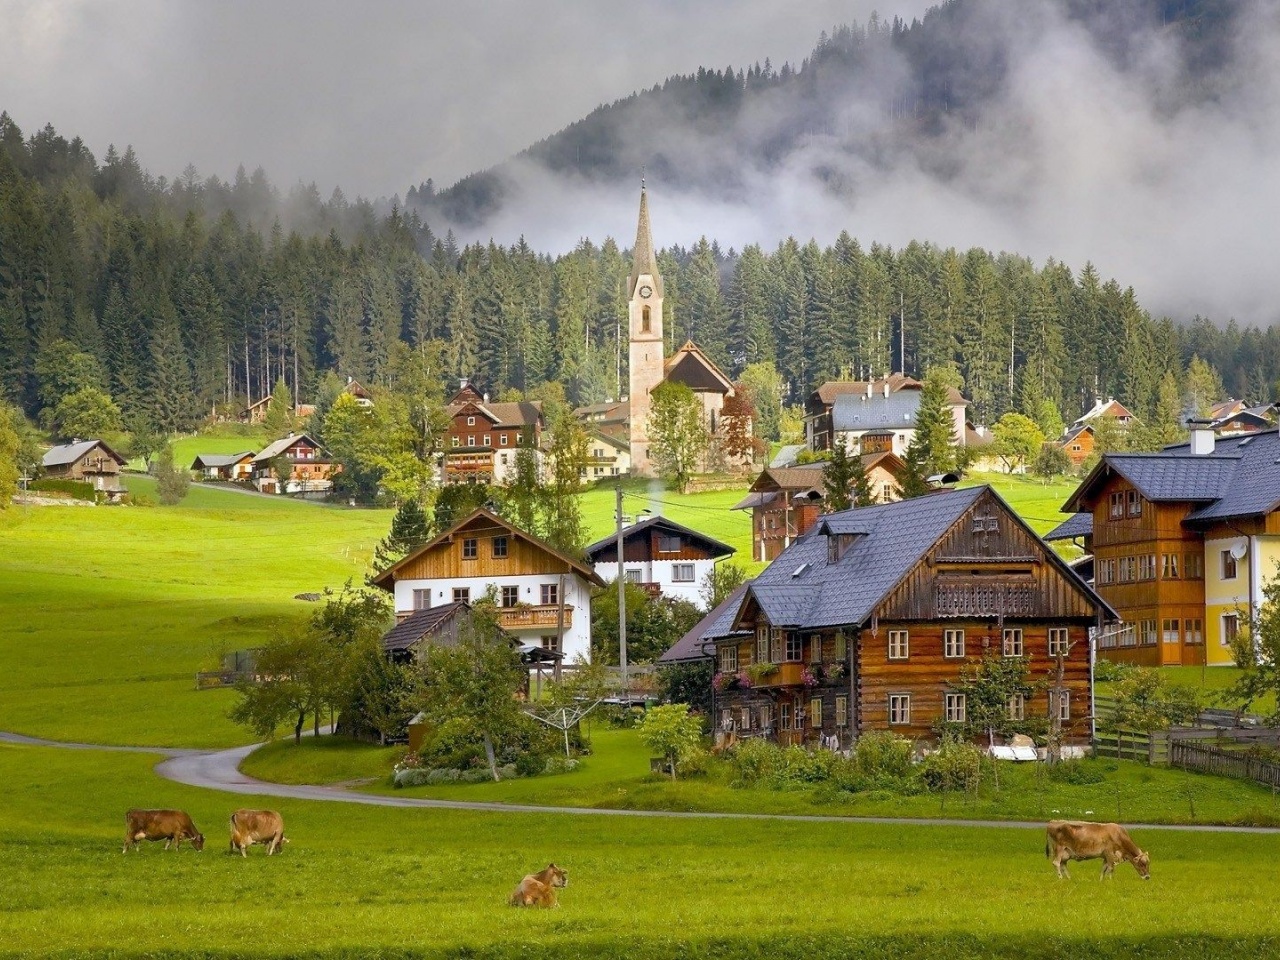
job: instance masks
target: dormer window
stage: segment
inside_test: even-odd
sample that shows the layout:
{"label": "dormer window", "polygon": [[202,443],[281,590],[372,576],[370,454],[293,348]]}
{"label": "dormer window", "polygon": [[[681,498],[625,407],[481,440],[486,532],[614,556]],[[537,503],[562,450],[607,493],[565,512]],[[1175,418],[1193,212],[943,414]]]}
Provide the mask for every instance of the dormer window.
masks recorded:
{"label": "dormer window", "polygon": [[828,536],[828,563],[836,563],[846,554],[856,541],[857,535],[853,534],[835,534]]}

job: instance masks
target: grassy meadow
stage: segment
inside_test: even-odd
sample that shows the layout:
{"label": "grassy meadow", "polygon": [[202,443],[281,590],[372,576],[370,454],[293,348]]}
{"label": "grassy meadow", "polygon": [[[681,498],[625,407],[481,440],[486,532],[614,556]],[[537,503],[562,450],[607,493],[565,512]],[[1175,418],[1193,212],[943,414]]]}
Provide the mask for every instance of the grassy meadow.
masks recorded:
{"label": "grassy meadow", "polygon": [[[1103,885],[1095,862],[1074,865],[1072,880],[1059,881],[1045,857],[1043,833],[1036,829],[572,816],[381,808],[224,795],[161,781],[150,771],[151,757],[0,746],[0,875],[5,878],[4,910],[0,910],[0,956],[194,956],[655,957],[885,957],[905,958],[1164,957],[1209,958],[1271,955],[1280,945],[1280,924],[1266,880],[1280,847],[1278,836],[1135,830],[1135,838],[1152,856],[1153,881],[1142,882],[1127,864]],[[209,839],[205,852],[164,853],[158,843],[121,855],[123,811],[137,805],[186,808]],[[292,842],[275,858],[253,847],[247,860],[227,854],[226,818],[239,805],[280,808]],[[555,860],[571,877],[557,911],[513,910],[504,901],[518,878]]]}
{"label": "grassy meadow", "polygon": [[[293,597],[362,578],[375,544],[389,526],[390,511],[353,511],[192,485],[185,500],[176,507],[16,507],[0,512],[0,581],[3,585],[4,626],[0,634],[0,729],[58,739],[120,744],[209,747],[247,742],[249,735],[224,717],[235,696],[229,691],[195,691],[195,672],[217,667],[221,653],[261,645],[281,623],[305,617],[310,606]],[[131,490],[154,493],[154,484],[145,477],[128,477]]]}

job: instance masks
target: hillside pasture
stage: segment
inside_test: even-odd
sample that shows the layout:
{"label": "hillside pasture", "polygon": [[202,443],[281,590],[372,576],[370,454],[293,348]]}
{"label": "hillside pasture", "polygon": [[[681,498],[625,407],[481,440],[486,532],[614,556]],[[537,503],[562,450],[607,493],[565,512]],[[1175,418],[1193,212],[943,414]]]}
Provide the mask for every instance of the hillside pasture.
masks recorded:
{"label": "hillside pasture", "polygon": [[[486,813],[458,810],[396,809],[227,795],[158,780],[148,757],[0,746],[0,874],[6,877],[5,911],[0,911],[0,956],[242,956],[609,957],[894,957],[898,958],[1181,957],[1271,956],[1280,944],[1280,920],[1264,892],[1280,843],[1275,835],[1134,830],[1135,839],[1151,853],[1153,880],[1143,883],[1127,864],[1103,884],[1097,862],[1072,865],[1072,879],[1059,881],[1045,856],[1042,829]],[[158,843],[121,855],[123,812],[131,806],[186,808],[207,837],[206,851],[163,852]],[[275,858],[254,847],[247,861],[227,853],[227,818],[240,805],[281,809],[291,843]],[[515,910],[505,903],[518,878],[555,860],[571,877],[557,911]]]}

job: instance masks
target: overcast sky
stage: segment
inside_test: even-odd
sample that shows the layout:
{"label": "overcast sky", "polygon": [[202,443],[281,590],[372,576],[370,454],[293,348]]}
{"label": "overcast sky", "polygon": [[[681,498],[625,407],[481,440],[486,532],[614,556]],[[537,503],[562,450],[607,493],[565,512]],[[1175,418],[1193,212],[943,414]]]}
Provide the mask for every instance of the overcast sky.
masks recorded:
{"label": "overcast sky", "polygon": [[439,188],[496,163],[587,114],[593,108],[697,67],[798,62],[812,50],[822,29],[865,18],[875,9],[908,17],[924,13],[927,0],[632,0],[531,3],[526,0],[215,0],[0,0],[0,105],[28,133],[50,121],[64,136],[80,135],[100,159],[109,143],[133,145],[146,168],[173,178],[191,161],[202,174],[230,178],[239,164],[264,167],[278,186],[313,180],[324,195],[338,185],[349,195],[391,196],[431,176]]}

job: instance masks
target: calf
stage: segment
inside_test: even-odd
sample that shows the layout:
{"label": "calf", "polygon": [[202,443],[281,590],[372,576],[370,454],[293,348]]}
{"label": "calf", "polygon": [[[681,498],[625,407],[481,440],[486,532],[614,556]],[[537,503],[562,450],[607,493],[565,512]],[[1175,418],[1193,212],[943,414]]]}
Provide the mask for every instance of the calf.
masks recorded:
{"label": "calf", "polygon": [[568,886],[567,873],[552,862],[548,867],[538,873],[525,876],[509,897],[509,905],[514,906],[552,908],[559,906],[556,889]]}
{"label": "calf", "polygon": [[1046,854],[1054,864],[1060,878],[1068,878],[1066,862],[1070,860],[1084,860],[1100,858],[1104,861],[1101,878],[1112,876],[1115,864],[1124,861],[1130,862],[1144,880],[1150,880],[1149,855],[1138,848],[1125,829],[1117,824],[1053,820],[1047,824]]}
{"label": "calf", "polygon": [[230,853],[239,851],[243,857],[247,857],[246,849],[254,843],[266,843],[268,856],[278,851],[281,845],[286,842],[282,817],[277,811],[241,809],[232,814],[230,820]]}
{"label": "calf", "polygon": [[184,810],[149,810],[131,809],[126,814],[126,830],[123,854],[132,847],[136,849],[141,840],[154,841],[165,840],[165,851],[172,845],[176,850],[182,840],[189,840],[196,851],[203,851],[204,837],[196,828],[191,818]]}

